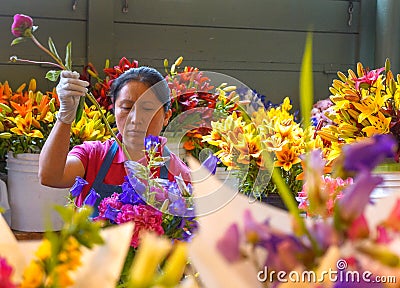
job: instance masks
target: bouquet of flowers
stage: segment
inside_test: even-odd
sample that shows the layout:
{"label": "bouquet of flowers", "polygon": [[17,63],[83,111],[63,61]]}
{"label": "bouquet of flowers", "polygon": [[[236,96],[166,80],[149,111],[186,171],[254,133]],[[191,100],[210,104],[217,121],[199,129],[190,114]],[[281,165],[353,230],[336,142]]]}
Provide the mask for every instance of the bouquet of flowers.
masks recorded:
{"label": "bouquet of flowers", "polygon": [[55,90],[44,93],[36,89],[36,80],[32,78],[27,88],[26,82],[13,92],[7,81],[0,85],[2,96],[0,102],[0,117],[1,121],[0,128],[2,141],[0,147],[2,157],[9,151],[16,153],[39,153],[55,122],[55,114],[58,108],[58,99]]}
{"label": "bouquet of flowers", "polygon": [[[299,123],[295,122],[295,116],[291,112],[292,107],[289,98],[285,98],[282,105],[268,109],[260,108],[247,119],[234,113],[219,121],[211,123],[213,129],[209,135],[203,136],[203,140],[214,146],[218,147],[217,157],[230,169],[237,170],[241,182],[239,186],[240,192],[256,198],[262,198],[271,193],[277,193],[277,188],[274,182],[270,181],[272,169],[279,169],[294,196],[301,190],[302,182],[298,177],[303,170],[300,156],[305,152],[306,146],[318,146],[318,137],[306,142],[306,133]],[[267,158],[275,159],[272,164]]]}
{"label": "bouquet of flowers", "polygon": [[[399,142],[399,134],[400,120],[399,115],[400,103],[398,98],[400,81],[399,74],[396,79],[390,69],[390,64],[387,59],[385,67],[373,70],[363,67],[362,63],[357,63],[357,71],[355,72],[349,69],[347,77],[343,72],[337,72],[338,78],[334,80],[330,88],[332,105],[326,115],[333,123],[322,128],[317,132],[325,142],[325,154],[330,162],[337,158],[340,153],[342,146],[347,143],[352,143],[364,138],[370,137],[376,134],[393,134]],[[395,160],[398,161],[399,153],[396,153]]]}
{"label": "bouquet of flowers", "polygon": [[[143,165],[137,162],[131,161],[127,161],[125,165],[127,172],[126,180],[122,185],[122,194],[115,193],[109,197],[102,199],[98,207],[99,215],[92,220],[97,221],[101,221],[106,226],[131,222],[135,224],[131,241],[131,245],[121,277],[121,284],[125,281],[137,249],[140,245],[141,237],[145,231],[154,233],[158,235],[163,235],[173,240],[186,241],[190,241],[197,229],[197,224],[192,196],[192,188],[190,183],[186,184],[181,177],[176,176],[175,181],[171,182],[167,180],[154,177],[154,169],[163,165],[168,159],[160,156],[159,148],[161,144],[158,136],[154,136],[150,135],[145,138],[145,144],[147,159],[147,165]],[[79,195],[83,187],[87,182],[78,176],[76,183],[71,189],[71,196],[75,197]],[[99,196],[93,188],[83,202],[87,205],[93,205]]]}
{"label": "bouquet of flowers", "polygon": [[[59,101],[55,89],[43,93],[36,88],[36,80],[32,78],[28,86],[24,82],[17,90],[13,91],[6,80],[3,85],[0,82],[0,88],[3,94],[0,104],[0,117],[1,121],[0,128],[0,136],[2,140],[0,146],[0,154],[2,157],[10,151],[16,154],[23,153],[40,153],[41,150],[55,122],[57,112],[59,108]],[[100,114],[93,105],[89,108],[86,104],[84,108],[85,113],[79,121],[73,123],[71,131],[71,147],[84,141],[97,140],[104,141],[112,135],[106,129]],[[113,115],[104,111],[109,122],[112,123],[115,121]]]}
{"label": "bouquet of flowers", "polygon": [[[89,217],[93,210],[91,206],[83,206],[77,210],[73,205],[56,208],[65,222],[60,232],[46,232],[42,241],[17,241],[0,214],[0,229],[2,237],[0,243],[0,287],[7,288],[27,287],[34,288],[44,287],[48,288],[63,287],[97,287],[112,288],[116,287],[127,253],[134,223],[129,223],[101,230],[101,221],[92,222]],[[186,242],[172,243],[165,237],[156,236],[151,233],[145,233],[142,238],[142,243],[127,278],[126,287],[197,287],[195,276],[188,275],[182,280],[187,260],[187,246]],[[100,260],[108,265],[98,265]]]}
{"label": "bouquet of flowers", "polygon": [[[260,100],[252,102],[248,100],[254,100],[254,93],[248,87],[234,79],[221,74],[210,72],[202,71],[197,68],[189,66],[179,69],[183,61],[183,57],[179,57],[169,68],[167,59],[163,62],[167,74],[166,78],[171,92],[172,115],[170,119],[170,123],[163,132],[167,135],[176,135],[182,137],[179,140],[183,142],[183,148],[195,158],[204,161],[210,152],[217,152],[216,147],[202,140],[202,136],[209,135],[212,129],[211,122],[222,119],[235,112],[240,115],[247,114],[247,108],[252,105],[263,105]],[[214,83],[218,84],[217,88]],[[231,84],[229,87],[227,83]]]}
{"label": "bouquet of flowers", "polygon": [[[380,283],[379,279],[386,279],[386,283],[391,283],[400,273],[400,251],[396,249],[399,239],[399,216],[400,200],[396,202],[388,216],[378,217],[383,219],[376,221],[374,211],[368,214],[367,207],[370,200],[370,194],[382,178],[373,175],[372,171],[376,165],[386,158],[394,155],[397,150],[397,144],[392,135],[377,135],[367,140],[345,145],[339,161],[335,162],[335,170],[343,173],[342,178],[350,174],[354,175],[354,182],[349,184],[342,190],[341,197],[336,198],[330,214],[325,203],[327,196],[326,187],[332,184],[322,181],[324,163],[318,150],[312,150],[306,166],[310,169],[305,171],[306,187],[308,194],[309,208],[313,215],[304,225],[295,225],[289,233],[271,225],[270,221],[258,221],[252,215],[251,210],[245,210],[243,230],[238,223],[232,223],[217,243],[217,248],[228,262],[233,263],[250,259],[250,263],[256,264],[256,271],[260,271],[257,277],[259,283],[271,287],[284,286],[290,283],[308,283],[309,287],[318,287],[331,287],[332,282],[336,282],[335,287],[349,287],[349,283],[362,283],[360,287],[374,281],[374,287],[384,287],[385,280]],[[374,161],[369,161],[361,156],[371,152],[376,157]],[[334,271],[336,276],[328,275],[328,271]],[[347,278],[351,273],[358,278]],[[308,278],[302,278],[304,273],[308,273]],[[338,274],[347,276],[338,278]],[[393,199],[387,200],[393,203]]]}

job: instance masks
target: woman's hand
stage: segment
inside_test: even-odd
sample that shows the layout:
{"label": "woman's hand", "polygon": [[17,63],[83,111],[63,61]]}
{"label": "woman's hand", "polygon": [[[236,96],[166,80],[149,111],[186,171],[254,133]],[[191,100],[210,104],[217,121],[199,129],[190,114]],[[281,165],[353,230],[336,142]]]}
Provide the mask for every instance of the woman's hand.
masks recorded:
{"label": "woman's hand", "polygon": [[56,88],[57,94],[59,98],[60,102],[60,108],[57,117],[58,120],[66,124],[71,124],[75,119],[76,112],[79,102],[81,96],[84,96],[88,89],[86,88],[89,84],[88,82],[79,79],[79,73],[77,72],[63,70],[60,75],[60,79],[59,83]]}

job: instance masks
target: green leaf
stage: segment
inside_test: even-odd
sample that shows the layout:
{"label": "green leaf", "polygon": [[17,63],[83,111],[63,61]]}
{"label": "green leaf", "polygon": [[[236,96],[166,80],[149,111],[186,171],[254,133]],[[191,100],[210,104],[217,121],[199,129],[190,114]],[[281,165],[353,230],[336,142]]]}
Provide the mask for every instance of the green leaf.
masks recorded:
{"label": "green leaf", "polygon": [[313,102],[313,83],[312,52],[312,34],[309,32],[307,35],[305,49],[303,56],[301,69],[300,74],[300,85],[299,89],[300,93],[300,107],[303,120],[304,131],[309,127],[311,122],[310,117],[311,119],[311,113]]}
{"label": "green leaf", "polygon": [[66,53],[65,62],[65,66],[66,66],[68,70],[72,70],[72,42],[69,42],[66,47]]}
{"label": "green leaf", "polygon": [[11,43],[11,46],[16,45],[22,42],[26,41],[26,37],[17,37],[19,38],[15,38]]}
{"label": "green leaf", "polygon": [[54,43],[51,37],[49,37],[48,41],[48,45],[50,50],[59,61],[62,62],[62,61],[58,53]]}
{"label": "green leaf", "polygon": [[76,113],[75,122],[75,123],[79,122],[83,114],[84,105],[85,101],[85,97],[80,97],[80,99]]}
{"label": "green leaf", "polygon": [[60,75],[61,71],[59,70],[57,71],[55,70],[51,70],[47,72],[45,78],[53,82],[56,82],[58,79]]}

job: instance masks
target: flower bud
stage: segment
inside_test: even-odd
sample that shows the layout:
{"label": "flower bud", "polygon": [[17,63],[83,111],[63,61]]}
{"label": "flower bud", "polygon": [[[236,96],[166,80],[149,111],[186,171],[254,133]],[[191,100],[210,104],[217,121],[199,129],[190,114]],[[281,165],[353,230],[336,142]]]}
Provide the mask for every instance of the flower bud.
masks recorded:
{"label": "flower bud", "polygon": [[181,65],[181,64],[183,61],[183,57],[181,56],[175,61],[175,65],[177,66]]}
{"label": "flower bud", "polygon": [[26,15],[22,14],[17,14],[15,15],[14,16],[14,21],[12,25],[11,30],[12,34],[16,37],[29,37],[30,34],[32,30],[33,25],[33,21],[32,18]]}
{"label": "flower bud", "polygon": [[11,138],[12,134],[8,132],[2,132],[4,133],[0,133],[0,139],[7,139]]}

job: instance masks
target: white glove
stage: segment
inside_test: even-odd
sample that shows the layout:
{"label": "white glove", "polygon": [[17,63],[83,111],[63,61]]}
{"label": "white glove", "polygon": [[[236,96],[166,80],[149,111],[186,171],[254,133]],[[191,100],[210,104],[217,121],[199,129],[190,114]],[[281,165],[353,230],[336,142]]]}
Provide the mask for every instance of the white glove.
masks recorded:
{"label": "white glove", "polygon": [[88,89],[86,88],[89,84],[88,82],[79,79],[79,72],[73,71],[75,72],[63,70],[60,75],[60,80],[56,88],[57,94],[59,98],[60,102],[60,108],[57,117],[58,120],[66,124],[71,124],[75,120],[76,112],[79,102],[81,96],[84,96]]}

